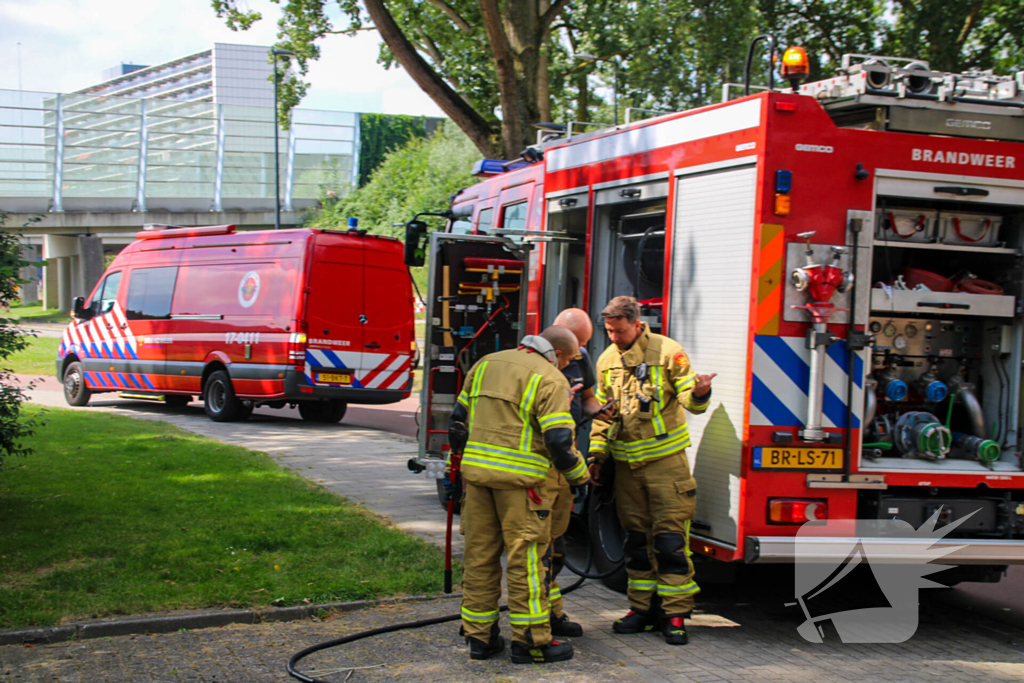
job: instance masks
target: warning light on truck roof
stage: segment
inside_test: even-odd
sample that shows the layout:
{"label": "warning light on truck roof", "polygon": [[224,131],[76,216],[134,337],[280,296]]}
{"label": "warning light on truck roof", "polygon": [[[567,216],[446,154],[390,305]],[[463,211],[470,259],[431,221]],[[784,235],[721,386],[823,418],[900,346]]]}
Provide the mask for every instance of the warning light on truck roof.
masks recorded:
{"label": "warning light on truck roof", "polygon": [[809,74],[809,61],[805,50],[801,47],[790,47],[785,52],[782,60],[781,73],[789,82],[795,92],[800,84]]}

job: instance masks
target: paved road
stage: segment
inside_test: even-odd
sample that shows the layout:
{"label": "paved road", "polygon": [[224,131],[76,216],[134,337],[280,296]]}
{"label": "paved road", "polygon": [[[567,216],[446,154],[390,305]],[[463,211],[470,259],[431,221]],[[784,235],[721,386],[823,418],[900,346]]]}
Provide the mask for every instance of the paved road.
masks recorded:
{"label": "paved road", "polygon": [[[609,666],[604,656],[624,662],[624,670],[657,682],[777,679],[819,681],[1024,680],[1024,631],[988,618],[1015,613],[1002,590],[1017,583],[928,591],[921,593],[921,627],[907,643],[888,645],[809,644],[795,632],[803,617],[797,608],[785,606],[792,601],[792,576],[783,568],[747,567],[743,581],[733,586],[706,585],[690,627],[691,645],[672,649],[654,635],[616,636],[609,623],[624,611],[623,597],[593,582],[567,597],[567,610],[586,627],[588,636],[580,640],[579,670],[573,666],[545,669],[531,680],[573,680],[577,673]],[[371,416],[357,415],[335,427],[300,422],[284,411],[260,411],[246,426],[207,421],[198,402],[182,409],[99,396],[89,409],[168,421],[194,432],[269,453],[281,463],[433,543],[443,543],[444,520],[433,482],[407,472],[405,462],[416,450],[412,438],[367,427],[370,423],[396,430],[404,419],[409,434],[412,411],[400,405]],[[193,665],[180,670],[174,663],[194,654],[195,642],[174,635],[145,638],[145,647],[115,638],[98,661],[119,662],[110,675],[117,680],[205,680]],[[434,652],[412,669],[360,670],[351,680],[398,680],[414,670],[419,680],[491,680],[468,668],[452,627],[438,626],[409,640],[385,640],[384,648],[401,641],[414,653]],[[65,660],[96,658],[96,644],[85,642],[0,654],[0,669],[11,681],[46,680],[46,672],[69,666]],[[228,655],[243,663],[246,648],[236,642],[274,642],[282,626],[249,627],[207,642],[206,651],[217,663]],[[253,663],[244,675],[221,663],[217,680],[284,680],[281,676],[257,677]],[[34,394],[40,403],[64,405],[55,381],[49,381]],[[304,625],[307,639],[332,638],[338,631],[328,625]],[[258,663],[271,668],[287,648],[270,648]],[[379,663],[385,655],[373,658],[376,647],[368,645],[357,666]],[[495,680],[520,680],[511,676],[503,662],[492,671]],[[152,673],[155,662],[180,674],[158,676]],[[450,660],[455,669],[438,668],[437,657]],[[432,616],[450,612],[451,604],[437,606]],[[133,651],[149,669],[124,657]],[[295,646],[289,635],[281,635],[290,648]],[[445,642],[449,650],[430,650]],[[29,664],[36,673],[26,677]]]}

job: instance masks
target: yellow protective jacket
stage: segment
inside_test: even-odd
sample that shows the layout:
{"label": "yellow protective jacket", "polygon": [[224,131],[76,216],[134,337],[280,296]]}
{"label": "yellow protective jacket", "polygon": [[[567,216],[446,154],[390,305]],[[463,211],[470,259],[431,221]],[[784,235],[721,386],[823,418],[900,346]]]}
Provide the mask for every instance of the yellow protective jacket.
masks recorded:
{"label": "yellow protective jacket", "polygon": [[462,475],[471,483],[500,489],[531,488],[543,485],[554,463],[571,482],[583,483],[588,476],[584,458],[572,447],[573,461],[553,463],[544,440],[543,433],[556,428],[575,429],[568,401],[569,385],[562,373],[539,353],[517,349],[493,353],[481,359],[470,369],[457,400],[468,412],[467,424],[469,435],[461,462]]}
{"label": "yellow protective jacket", "polygon": [[[681,451],[691,445],[685,410],[696,414],[703,413],[709,405],[710,395],[703,397],[703,402],[696,401],[692,394],[696,376],[682,347],[672,339],[651,332],[647,324],[643,322],[643,331],[631,348],[624,352],[614,345],[609,346],[598,359],[595,396],[602,404],[613,398],[617,400],[617,414],[611,421],[593,420],[589,452],[600,463],[610,455],[617,460],[627,462],[634,468]],[[637,377],[637,370],[645,362],[647,371],[642,383]]]}

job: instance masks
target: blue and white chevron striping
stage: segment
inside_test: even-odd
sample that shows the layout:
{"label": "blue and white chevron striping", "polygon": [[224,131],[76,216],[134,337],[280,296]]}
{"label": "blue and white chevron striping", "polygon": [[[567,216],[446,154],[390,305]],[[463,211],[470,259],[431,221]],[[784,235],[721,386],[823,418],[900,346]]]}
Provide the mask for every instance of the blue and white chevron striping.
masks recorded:
{"label": "blue and white chevron striping", "polygon": [[[805,338],[756,335],[754,350],[750,424],[757,426],[803,426],[807,411],[810,368],[809,363],[811,351],[805,348]],[[839,341],[826,349],[822,426],[842,428],[846,425],[846,408],[848,355],[845,342]],[[854,409],[853,428],[859,428],[863,412],[864,352],[860,351],[855,355],[853,403]]]}

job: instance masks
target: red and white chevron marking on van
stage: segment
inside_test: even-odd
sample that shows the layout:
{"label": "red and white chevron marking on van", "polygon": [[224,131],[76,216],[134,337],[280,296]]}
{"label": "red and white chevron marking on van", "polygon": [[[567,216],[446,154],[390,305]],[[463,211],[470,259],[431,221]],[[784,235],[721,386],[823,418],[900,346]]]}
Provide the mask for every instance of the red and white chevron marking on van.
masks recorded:
{"label": "red and white chevron marking on van", "polygon": [[90,320],[84,321],[75,320],[67,326],[62,337],[62,341],[59,351],[59,357],[74,354],[84,358],[101,358],[125,360],[138,360],[137,349],[137,341],[119,304],[115,302],[109,311]]}
{"label": "red and white chevron marking on van", "polygon": [[350,370],[353,374],[352,388],[383,389],[396,390],[405,388],[409,380],[412,357],[407,353],[396,353],[392,354],[345,352],[322,349],[306,349],[305,377],[311,384],[325,384],[316,381],[317,373],[325,370],[338,369]]}

